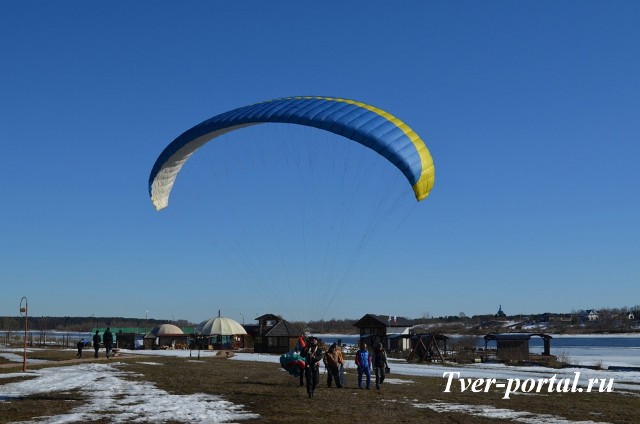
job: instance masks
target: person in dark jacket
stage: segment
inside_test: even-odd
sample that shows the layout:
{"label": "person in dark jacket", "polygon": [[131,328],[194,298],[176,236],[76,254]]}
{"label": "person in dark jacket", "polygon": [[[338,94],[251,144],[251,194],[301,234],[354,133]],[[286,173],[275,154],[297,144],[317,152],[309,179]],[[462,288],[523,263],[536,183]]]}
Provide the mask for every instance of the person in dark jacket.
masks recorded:
{"label": "person in dark jacket", "polygon": [[323,357],[322,349],[319,347],[317,338],[311,337],[308,341],[307,345],[302,349],[301,355],[305,360],[305,375],[308,397],[312,398],[319,381],[319,363]]}
{"label": "person in dark jacket", "polygon": [[98,353],[100,346],[102,340],[97,329],[93,337],[93,346],[95,351],[94,358],[98,358]]}
{"label": "person in dark jacket", "polygon": [[387,357],[386,352],[382,344],[383,343],[378,342],[375,347],[373,351],[372,363],[375,371],[375,377],[376,389],[380,390],[380,384],[382,384],[385,378],[386,374],[386,368],[388,368]]}
{"label": "person in dark jacket", "polygon": [[103,335],[103,342],[105,346],[106,353],[106,357],[109,358],[111,354],[111,351],[113,347],[113,335],[111,332],[109,327],[108,327]]}
{"label": "person in dark jacket", "polygon": [[85,345],[85,343],[84,339],[81,339],[77,344],[77,353],[76,358],[81,358],[82,356],[82,351]]}

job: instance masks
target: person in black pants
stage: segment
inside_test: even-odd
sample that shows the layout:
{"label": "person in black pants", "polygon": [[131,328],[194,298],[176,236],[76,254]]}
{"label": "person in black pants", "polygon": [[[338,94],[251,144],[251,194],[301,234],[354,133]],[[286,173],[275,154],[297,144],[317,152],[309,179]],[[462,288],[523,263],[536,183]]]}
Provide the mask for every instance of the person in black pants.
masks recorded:
{"label": "person in black pants", "polygon": [[94,358],[98,358],[98,353],[100,346],[101,341],[102,341],[98,331],[97,329],[93,337],[93,346],[95,351]]}
{"label": "person in black pants", "polygon": [[113,335],[111,332],[109,327],[108,327],[103,335],[103,342],[105,346],[106,354],[107,359],[111,356],[111,352],[113,347]]}
{"label": "person in black pants", "polygon": [[386,376],[386,370],[389,369],[387,361],[387,355],[382,343],[378,342],[375,347],[373,351],[373,356],[372,361],[375,371],[375,379],[376,389],[380,390],[380,385],[383,383]]}
{"label": "person in black pants", "polygon": [[81,358],[82,356],[82,351],[84,347],[85,343],[84,339],[81,339],[77,344],[77,353],[76,358]]}
{"label": "person in black pants", "polygon": [[301,351],[301,356],[305,358],[305,374],[308,397],[312,399],[319,380],[319,363],[322,359],[323,355],[322,349],[318,345],[318,341],[316,337],[311,337],[306,347]]}

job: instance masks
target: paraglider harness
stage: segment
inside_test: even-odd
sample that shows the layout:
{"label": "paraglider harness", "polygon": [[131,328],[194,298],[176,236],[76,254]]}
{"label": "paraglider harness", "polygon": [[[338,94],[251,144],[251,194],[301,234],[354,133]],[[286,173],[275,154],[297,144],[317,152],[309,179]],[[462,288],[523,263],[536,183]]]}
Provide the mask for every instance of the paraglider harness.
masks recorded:
{"label": "paraglider harness", "polygon": [[305,346],[303,347],[301,356],[305,358],[305,368],[319,368],[319,363],[322,359],[323,354],[322,350],[318,345],[318,340],[314,337],[310,337],[307,342]]}

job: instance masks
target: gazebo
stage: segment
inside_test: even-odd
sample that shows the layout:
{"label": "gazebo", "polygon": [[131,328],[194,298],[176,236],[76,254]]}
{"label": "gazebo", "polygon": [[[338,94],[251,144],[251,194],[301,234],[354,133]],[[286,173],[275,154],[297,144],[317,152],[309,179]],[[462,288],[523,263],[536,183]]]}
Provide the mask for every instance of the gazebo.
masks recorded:
{"label": "gazebo", "polygon": [[182,348],[186,348],[188,345],[187,341],[188,337],[180,328],[172,324],[167,323],[153,328],[150,332],[145,335],[143,343],[145,349],[155,349]]}
{"label": "gazebo", "polygon": [[543,340],[543,349],[542,356],[550,356],[550,344],[551,336],[543,333],[491,333],[484,336],[485,344],[485,351],[486,353],[489,341],[496,341],[496,357],[501,360],[512,361],[525,361],[530,359],[529,345],[529,341],[532,336],[540,336]]}
{"label": "gazebo", "polygon": [[233,319],[218,316],[202,322],[196,327],[196,336],[200,344],[213,349],[236,349],[244,347],[244,337],[247,333],[243,326]]}

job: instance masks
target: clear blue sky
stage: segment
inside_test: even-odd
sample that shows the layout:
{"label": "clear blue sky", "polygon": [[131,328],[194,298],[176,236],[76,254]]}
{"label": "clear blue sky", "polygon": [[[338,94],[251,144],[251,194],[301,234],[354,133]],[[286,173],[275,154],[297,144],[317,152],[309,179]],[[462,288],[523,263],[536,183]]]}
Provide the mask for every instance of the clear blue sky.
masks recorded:
{"label": "clear blue sky", "polygon": [[[507,314],[640,305],[640,94],[640,3],[636,1],[520,1],[215,2],[105,1],[0,1],[0,109],[3,182],[0,186],[0,315],[18,315],[20,297],[28,296],[31,316],[91,315],[203,320],[220,313],[245,323],[264,313],[282,314],[287,319],[358,318],[367,312],[411,317],[495,313],[501,304]],[[311,268],[351,268],[325,292],[323,277],[310,281],[297,236],[286,231],[301,223],[311,233],[323,218],[283,214],[299,205],[299,195],[273,185],[259,186],[257,181],[287,177],[292,170],[280,166],[254,173],[253,165],[243,169],[243,151],[194,154],[193,176],[177,182],[169,209],[156,213],[148,198],[147,178],[158,153],[177,135],[203,120],[230,109],[268,99],[296,95],[340,96],[373,104],[401,118],[423,137],[436,164],[436,184],[428,199],[383,222],[371,235],[377,237],[352,265],[338,249],[333,263],[315,262]],[[272,140],[326,137],[276,127],[247,132],[248,143],[261,144],[253,159],[277,157],[290,145]],[[329,205],[347,183],[329,178],[316,182],[315,199]],[[343,216],[332,218],[347,227],[367,213],[368,194]],[[199,185],[196,171],[217,173],[220,167],[230,167],[218,183]],[[345,232],[336,243],[357,250],[357,237]],[[370,165],[377,175],[395,175],[388,163]],[[258,197],[280,196],[276,207],[259,206]],[[317,176],[333,175],[322,168],[324,153],[319,153]],[[220,233],[227,229],[238,231],[224,245]],[[231,246],[237,238],[247,243],[238,254]],[[274,266],[285,257],[285,273]],[[237,144],[231,136],[222,147]],[[254,217],[239,215],[254,208]]]}

